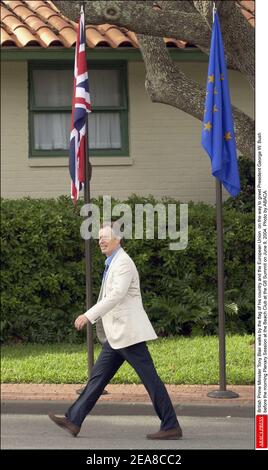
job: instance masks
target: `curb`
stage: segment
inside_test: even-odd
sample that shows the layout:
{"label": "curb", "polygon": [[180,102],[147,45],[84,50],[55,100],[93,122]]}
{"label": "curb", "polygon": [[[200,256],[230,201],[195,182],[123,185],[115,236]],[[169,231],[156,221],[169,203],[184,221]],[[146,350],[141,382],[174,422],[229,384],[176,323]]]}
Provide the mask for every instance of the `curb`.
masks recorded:
{"label": "curb", "polygon": [[[180,416],[218,417],[230,417],[254,418],[254,404],[224,404],[186,403],[174,403],[174,407],[177,415]],[[1,414],[29,414],[34,415],[39,414],[43,415],[52,412],[56,414],[64,414],[67,408],[73,404],[73,401],[59,401],[51,400],[47,401],[33,400],[7,400],[2,402],[1,407]],[[122,403],[114,402],[108,402],[106,403],[97,403],[91,413],[93,415],[106,416],[121,415],[134,415],[145,416],[156,415],[151,403],[138,403],[126,402]]]}

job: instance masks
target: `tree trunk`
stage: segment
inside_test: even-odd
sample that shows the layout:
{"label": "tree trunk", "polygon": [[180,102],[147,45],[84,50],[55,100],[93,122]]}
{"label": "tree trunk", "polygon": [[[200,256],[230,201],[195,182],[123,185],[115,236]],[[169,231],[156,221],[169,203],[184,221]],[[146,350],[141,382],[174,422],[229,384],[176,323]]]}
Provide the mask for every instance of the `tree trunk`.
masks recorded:
{"label": "tree trunk", "polygon": [[[173,106],[202,121],[204,112],[204,106],[206,94],[206,89],[182,72],[178,66],[174,64],[171,58],[163,40],[148,36],[138,35],[140,45],[146,69],[146,79],[145,86],[150,97],[153,102],[159,102]],[[237,108],[233,107],[233,112],[236,140],[238,149],[247,157],[254,159],[254,121],[248,116]]]}
{"label": "tree trunk", "polygon": [[[97,24],[109,23],[126,28],[137,33],[146,69],[146,88],[152,101],[164,103],[175,107],[200,120],[203,120],[203,110],[205,99],[205,89],[192,79],[186,76],[172,60],[162,38],[169,37],[184,40],[195,45],[204,52],[209,53],[212,22],[212,12],[213,2],[209,0],[181,1],[162,1],[86,1],[86,23]],[[218,8],[227,61],[228,66],[241,72],[254,88],[254,30],[241,12],[241,4],[237,1],[222,0],[214,2]],[[239,150],[247,157],[254,159],[254,121],[247,115],[233,106],[233,111],[236,139]],[[77,21],[79,17],[80,3],[71,1],[54,1],[53,3],[70,19]]]}

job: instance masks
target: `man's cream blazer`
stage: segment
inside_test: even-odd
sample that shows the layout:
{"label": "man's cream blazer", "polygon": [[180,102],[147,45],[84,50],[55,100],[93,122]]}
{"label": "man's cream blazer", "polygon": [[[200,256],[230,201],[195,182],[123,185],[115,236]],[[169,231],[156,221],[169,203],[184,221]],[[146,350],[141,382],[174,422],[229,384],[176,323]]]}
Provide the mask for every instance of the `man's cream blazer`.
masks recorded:
{"label": "man's cream blazer", "polygon": [[106,337],[112,348],[117,349],[126,347],[141,342],[149,340],[155,340],[157,336],[143,307],[140,289],[139,275],[136,267],[133,261],[121,247],[112,260],[105,278],[102,284],[101,289],[97,303],[84,314],[92,324],[101,319]]}

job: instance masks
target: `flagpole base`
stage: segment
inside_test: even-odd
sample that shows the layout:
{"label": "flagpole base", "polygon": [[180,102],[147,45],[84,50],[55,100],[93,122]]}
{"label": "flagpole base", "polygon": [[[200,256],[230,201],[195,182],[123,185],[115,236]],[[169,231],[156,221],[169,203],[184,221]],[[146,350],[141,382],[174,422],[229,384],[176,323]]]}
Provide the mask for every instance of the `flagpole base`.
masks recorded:
{"label": "flagpole base", "polygon": [[216,390],[208,393],[207,396],[212,398],[227,399],[237,398],[240,396],[237,393],[230,390]]}

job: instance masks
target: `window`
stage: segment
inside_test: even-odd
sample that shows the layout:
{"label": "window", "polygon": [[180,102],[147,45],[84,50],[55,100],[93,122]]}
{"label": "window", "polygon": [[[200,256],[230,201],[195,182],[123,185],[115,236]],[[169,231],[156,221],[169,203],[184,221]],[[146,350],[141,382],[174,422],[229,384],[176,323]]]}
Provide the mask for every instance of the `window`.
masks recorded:
{"label": "window", "polygon": [[[31,64],[29,70],[30,101],[29,105],[30,115],[30,157],[47,156],[68,156],[71,121],[71,106],[73,90],[73,64],[58,65],[50,64],[35,65]],[[128,120],[126,67],[124,63],[113,65],[101,64],[90,65],[89,72],[89,85],[92,107],[92,112],[88,116],[88,132],[89,156],[128,156]]]}

